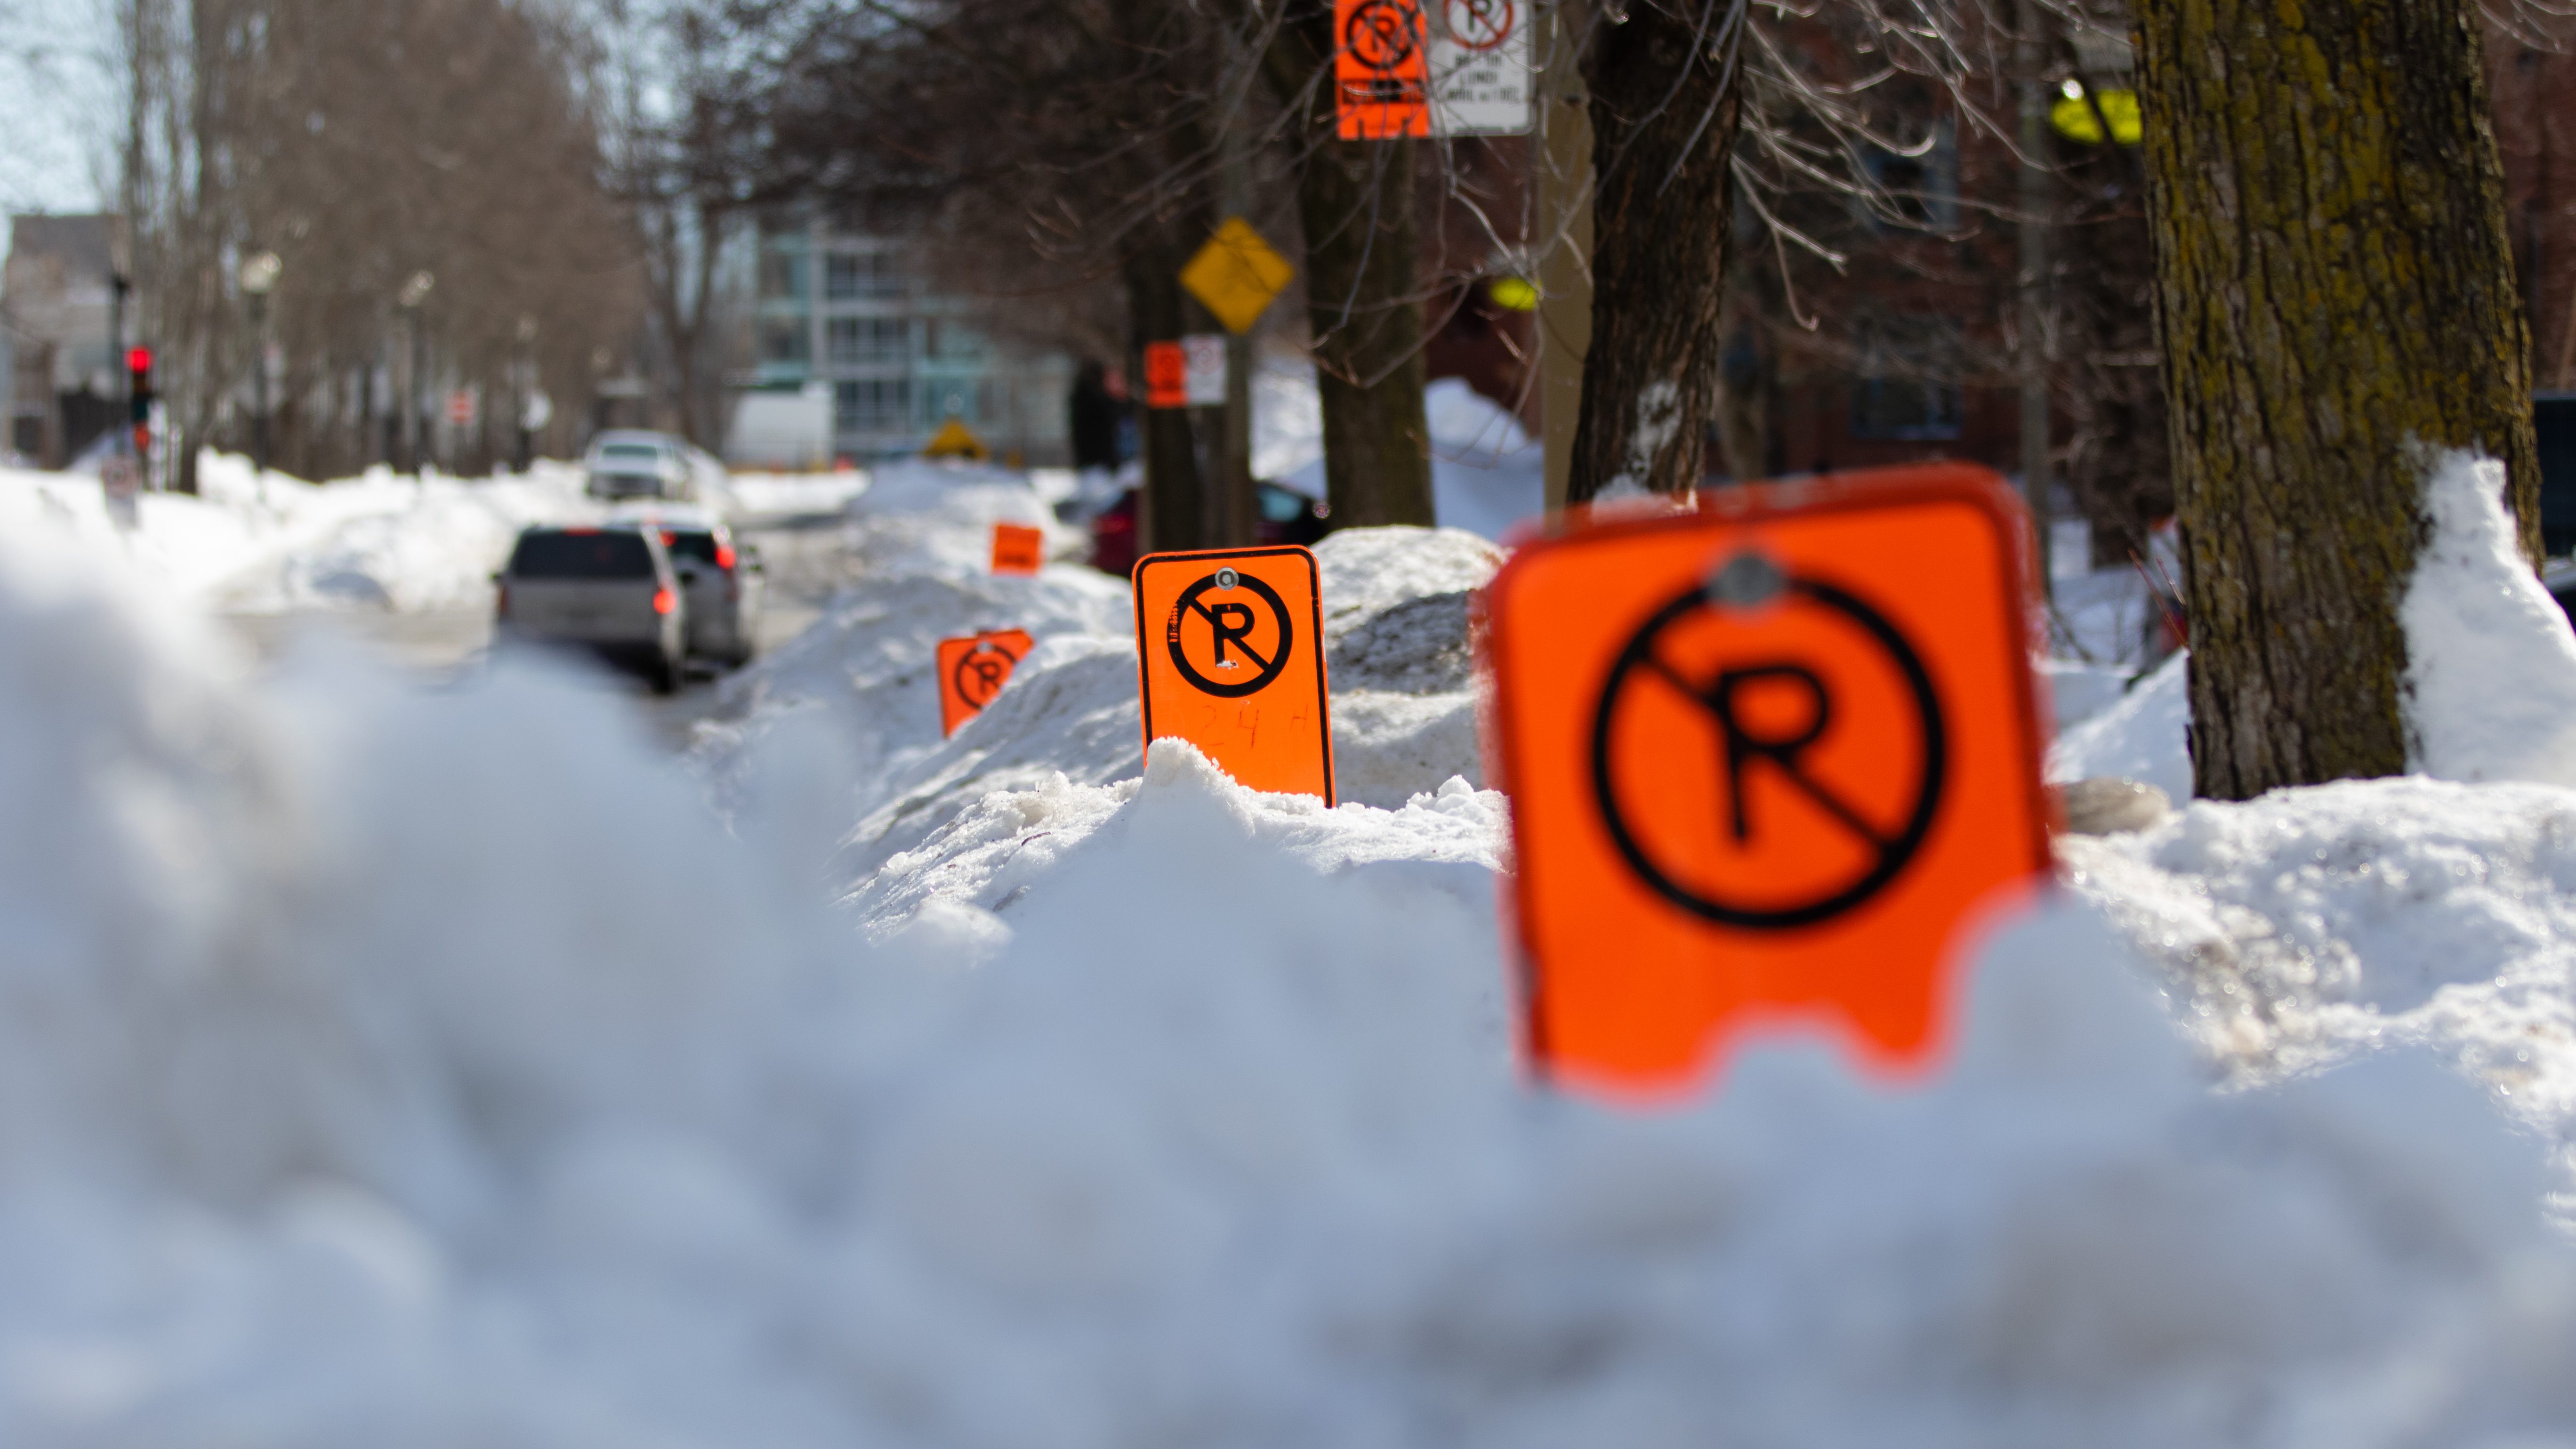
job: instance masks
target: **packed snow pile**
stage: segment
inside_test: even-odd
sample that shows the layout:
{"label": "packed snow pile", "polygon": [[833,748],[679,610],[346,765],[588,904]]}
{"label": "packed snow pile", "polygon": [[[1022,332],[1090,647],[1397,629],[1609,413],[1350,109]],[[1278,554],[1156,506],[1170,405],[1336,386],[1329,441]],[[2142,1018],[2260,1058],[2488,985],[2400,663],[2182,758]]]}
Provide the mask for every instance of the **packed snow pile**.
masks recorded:
{"label": "packed snow pile", "polygon": [[2576,636],[2565,613],[2535,576],[2504,505],[2505,477],[2502,463],[2452,452],[2431,467],[2423,496],[2429,530],[2401,608],[2408,658],[2404,689],[2412,769],[2440,778],[2460,780],[2533,780],[2576,785]]}
{"label": "packed snow pile", "polygon": [[2491,1087],[2502,1105],[2557,1144],[2568,1190],[2576,1183],[2576,925],[2576,792],[2535,784],[2463,784],[2408,778],[2349,782],[2275,793],[2246,804],[2199,802],[2150,831],[2095,839],[2065,838],[2058,845],[2075,889],[2094,899],[2166,974],[2188,1028],[2234,1081],[2264,1081],[2398,1043],[2421,1044]]}
{"label": "packed snow pile", "polygon": [[[2068,906],[2011,927],[1984,952],[1952,1068],[1916,1091],[1870,1086],[1821,1049],[1781,1044],[1745,1054],[1715,1092],[1659,1111],[1617,1110],[1532,1089],[1514,1065],[1492,895],[1498,804],[1460,784],[1393,812],[1255,797],[1173,747],[1132,785],[1065,787],[1035,815],[1006,795],[879,884],[928,902],[878,941],[810,888],[798,828],[756,809],[720,825],[614,698],[506,666],[476,689],[428,694],[324,657],[248,686],[203,633],[0,539],[0,1441],[25,1446],[811,1446],[1669,1444],[2488,1446],[2576,1434],[2576,1251],[2539,1221],[2537,1154],[2449,1074],[2400,1054],[2267,1089],[2215,1097],[2114,938]],[[1086,822],[1070,844],[1025,837],[1049,809]]]}
{"label": "packed snow pile", "polygon": [[2187,653],[2178,652],[2130,687],[2115,703],[2066,730],[2052,745],[2047,764],[2047,778],[2058,783],[2105,776],[2125,778],[2156,786],[2175,802],[2191,798],[2194,775],[2188,749],[2190,714]]}

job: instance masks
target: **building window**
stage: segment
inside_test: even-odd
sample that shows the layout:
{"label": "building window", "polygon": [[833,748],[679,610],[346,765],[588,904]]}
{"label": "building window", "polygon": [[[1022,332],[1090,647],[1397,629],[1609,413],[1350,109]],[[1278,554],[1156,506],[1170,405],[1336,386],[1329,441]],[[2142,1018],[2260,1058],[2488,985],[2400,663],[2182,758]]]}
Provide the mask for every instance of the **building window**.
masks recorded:
{"label": "building window", "polygon": [[897,318],[832,318],[827,321],[827,348],[831,363],[836,366],[858,366],[902,363],[908,359],[910,334],[908,321]]}
{"label": "building window", "polygon": [[925,354],[933,360],[966,362],[980,360],[984,351],[983,339],[976,331],[957,322],[939,319],[925,320]]}
{"label": "building window", "polygon": [[804,366],[810,360],[810,333],[806,322],[803,318],[769,319],[761,323],[759,331],[761,362]]}
{"label": "building window", "polygon": [[903,379],[877,379],[839,382],[835,386],[835,431],[842,433],[861,433],[900,430],[907,425],[910,400],[909,382]]}
{"label": "building window", "polygon": [[807,254],[803,250],[772,247],[761,253],[759,284],[761,297],[766,300],[803,301],[807,294],[806,265]]}
{"label": "building window", "polygon": [[1952,440],[1960,437],[1965,417],[1959,380],[1963,363],[1961,343],[1955,326],[1940,317],[1898,316],[1866,319],[1860,331],[1860,365],[1854,387],[1852,432],[1855,438],[1908,441]]}
{"label": "building window", "polygon": [[[1959,219],[1959,161],[1954,122],[1944,119],[1934,122],[1920,146],[1901,152],[1868,146],[1863,157],[1871,177],[1884,192],[1883,203],[1908,225],[1941,230],[1956,229]],[[1888,217],[1873,212],[1872,221],[1883,229],[1890,223]]]}
{"label": "building window", "polygon": [[903,281],[890,253],[835,251],[825,257],[825,296],[830,301],[847,301],[896,297],[903,293]]}
{"label": "building window", "polygon": [[925,426],[937,426],[952,416],[971,424],[983,423],[991,415],[989,386],[971,378],[933,378],[924,380],[921,421]]}

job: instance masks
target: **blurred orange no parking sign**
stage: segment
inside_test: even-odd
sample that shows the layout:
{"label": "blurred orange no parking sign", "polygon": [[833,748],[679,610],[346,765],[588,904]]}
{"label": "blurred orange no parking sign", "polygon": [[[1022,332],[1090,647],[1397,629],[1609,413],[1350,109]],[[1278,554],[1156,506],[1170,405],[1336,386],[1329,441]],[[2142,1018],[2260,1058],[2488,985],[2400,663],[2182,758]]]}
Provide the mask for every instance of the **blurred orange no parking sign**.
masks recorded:
{"label": "blurred orange no parking sign", "polygon": [[1980,917],[2048,870],[2049,808],[2039,780],[2040,734],[2027,657],[2025,520],[2002,480],[1980,467],[1930,465],[1731,490],[1700,514],[1602,527],[1522,549],[1485,598],[1494,762],[1513,803],[1517,910],[1526,968],[1525,1022],[1532,1059],[1556,1078],[1635,1095],[1693,1085],[1737,1034],[1781,1021],[1824,1021],[1882,1067],[1922,1066],[1941,1048],[1963,937]]}
{"label": "blurred orange no parking sign", "polygon": [[939,680],[943,736],[951,735],[992,701],[1033,646],[1033,638],[1023,630],[984,631],[974,635],[940,641],[935,652]]}
{"label": "blurred orange no parking sign", "polygon": [[1317,570],[1312,554],[1298,546],[1150,554],[1132,572],[1140,662],[1140,701],[1145,742],[1176,736],[1198,747],[1239,783],[1262,792],[1317,794],[1330,806],[1335,799]]}

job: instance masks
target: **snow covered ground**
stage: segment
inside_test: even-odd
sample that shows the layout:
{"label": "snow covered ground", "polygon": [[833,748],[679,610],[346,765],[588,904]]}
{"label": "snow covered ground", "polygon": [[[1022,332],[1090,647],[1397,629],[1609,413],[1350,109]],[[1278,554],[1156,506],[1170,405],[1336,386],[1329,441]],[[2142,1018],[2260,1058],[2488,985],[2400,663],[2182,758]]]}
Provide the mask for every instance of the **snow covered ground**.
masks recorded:
{"label": "snow covered ground", "polygon": [[[2545,784],[2384,780],[2185,809],[2146,833],[2066,844],[2072,888],[1984,946],[1954,1062],[1919,1089],[1872,1083],[1811,1042],[1760,1045],[1696,1100],[1639,1113],[1536,1090],[1516,1068],[1496,896],[1507,802],[1477,787],[1463,605],[1497,554],[1459,531],[1354,530],[1321,547],[1344,806],[1241,790],[1184,746],[1138,755],[1125,590],[1062,562],[1023,580],[984,571],[992,520],[1053,526],[1043,492],[995,469],[894,468],[847,505],[862,574],[808,637],[730,683],[725,718],[674,761],[624,700],[532,668],[433,693],[327,650],[250,678],[171,591],[82,563],[51,532],[0,533],[0,1314],[0,1443],[36,1446],[950,1446],[1691,1444],[2533,1449],[2576,1442],[2576,1244],[2545,1218],[2576,1104],[2576,792]],[[1007,624],[1041,639],[992,709],[944,742],[925,672],[936,637]],[[2427,715],[2433,752],[2469,747]]]}

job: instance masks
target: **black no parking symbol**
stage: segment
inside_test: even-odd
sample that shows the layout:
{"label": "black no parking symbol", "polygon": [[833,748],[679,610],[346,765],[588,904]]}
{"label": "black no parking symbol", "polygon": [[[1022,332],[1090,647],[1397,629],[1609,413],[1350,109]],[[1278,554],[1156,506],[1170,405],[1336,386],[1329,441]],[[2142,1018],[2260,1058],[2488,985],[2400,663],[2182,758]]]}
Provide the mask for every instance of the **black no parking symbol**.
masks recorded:
{"label": "black no parking symbol", "polygon": [[[1943,714],[1927,671],[1912,644],[1882,614],[1851,592],[1815,577],[1783,575],[1756,554],[1739,555],[1711,581],[1670,599],[1635,630],[1613,664],[1599,695],[1590,742],[1593,791],[1607,832],[1628,866],[1663,899],[1710,922],[1747,929],[1785,929],[1823,922],[1861,905],[1896,879],[1924,841],[1939,808],[1947,766]],[[1912,780],[1855,782],[1868,798],[1855,801],[1850,787],[1823,780],[1806,756],[1836,729],[1837,701],[1822,661],[1747,640],[1709,666],[1682,668],[1662,648],[1681,627],[1716,616],[1757,636],[1763,611],[1817,611],[1856,630],[1901,683],[1911,709],[1905,732],[1919,740],[1920,764]],[[1775,775],[1858,843],[1867,863],[1858,873],[1809,890],[1800,898],[1757,905],[1683,882],[1684,872],[1649,849],[1638,826],[1648,812],[1667,820],[1677,811],[1716,811],[1726,837],[1760,857],[1765,821],[1748,800],[1747,784],[1758,770]],[[1714,742],[1725,803],[1623,798],[1618,787],[1616,725],[1639,690],[1670,690],[1694,708]],[[1761,717],[1745,706],[1748,692],[1796,699],[1789,721]],[[1903,821],[1892,833],[1872,823],[1871,814]]]}
{"label": "black no parking symbol", "polygon": [[[1193,687],[1216,697],[1239,698],[1256,693],[1277,678],[1291,657],[1294,635],[1288,609],[1278,592],[1259,579],[1224,567],[1189,586],[1174,603],[1167,625],[1167,646],[1174,665]],[[1197,632],[1187,627],[1194,617],[1206,624],[1208,669],[1201,670],[1184,638]],[[1267,657],[1253,642],[1265,613],[1274,626]],[[1213,603],[1204,600],[1211,591],[1221,596]]]}
{"label": "black no parking symbol", "polygon": [[978,710],[989,704],[1009,677],[1017,659],[991,640],[979,640],[974,647],[961,655],[952,671],[951,683],[958,698]]}

